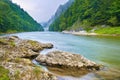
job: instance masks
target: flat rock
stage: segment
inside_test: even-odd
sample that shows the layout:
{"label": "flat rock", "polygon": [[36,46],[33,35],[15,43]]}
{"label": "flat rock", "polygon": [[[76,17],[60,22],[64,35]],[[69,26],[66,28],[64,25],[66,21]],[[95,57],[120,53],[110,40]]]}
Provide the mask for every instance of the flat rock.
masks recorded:
{"label": "flat rock", "polygon": [[54,51],[52,52],[51,52],[45,55],[40,54],[36,59],[36,61],[40,62],[39,63],[44,65],[57,67],[64,68],[74,68],[78,69],[91,71],[95,70],[99,70],[100,68],[100,66],[94,62],[89,60],[82,56],[78,54],[69,53],[67,52],[58,51]]}

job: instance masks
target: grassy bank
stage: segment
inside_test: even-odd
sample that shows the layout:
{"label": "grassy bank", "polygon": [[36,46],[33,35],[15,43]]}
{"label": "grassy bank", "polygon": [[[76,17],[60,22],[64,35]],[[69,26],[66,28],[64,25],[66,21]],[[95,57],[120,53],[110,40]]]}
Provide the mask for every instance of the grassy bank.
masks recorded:
{"label": "grassy bank", "polygon": [[95,33],[102,34],[113,34],[120,35],[120,27],[107,27],[105,28],[100,28],[96,30],[95,29]]}

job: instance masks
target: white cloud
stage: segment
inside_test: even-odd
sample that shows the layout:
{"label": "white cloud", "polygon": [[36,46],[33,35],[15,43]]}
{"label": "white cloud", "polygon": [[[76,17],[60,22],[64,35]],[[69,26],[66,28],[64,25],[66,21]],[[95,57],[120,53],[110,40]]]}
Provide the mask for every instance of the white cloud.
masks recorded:
{"label": "white cloud", "polygon": [[69,0],[12,0],[13,2],[18,4],[19,5],[26,11],[36,20],[39,22],[47,21],[55,12],[59,5],[62,4],[63,4]]}

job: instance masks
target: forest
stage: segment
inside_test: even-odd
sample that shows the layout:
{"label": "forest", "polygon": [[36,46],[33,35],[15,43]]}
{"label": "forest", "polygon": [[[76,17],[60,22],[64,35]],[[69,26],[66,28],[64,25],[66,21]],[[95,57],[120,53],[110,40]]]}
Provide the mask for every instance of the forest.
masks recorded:
{"label": "forest", "polygon": [[108,27],[115,28],[113,27],[117,28],[116,27],[120,30],[120,0],[75,0],[75,1],[70,8],[68,8],[65,12],[61,14],[61,16],[54,21],[50,26],[49,30],[52,31],[57,31],[70,30],[74,30],[83,29],[88,31],[90,30],[99,28],[104,27]]}
{"label": "forest", "polygon": [[11,0],[0,0],[0,33],[9,33],[16,32],[31,31],[43,31],[43,30],[42,26],[38,23],[26,12],[21,8],[20,7],[20,6],[13,3],[12,2]]}

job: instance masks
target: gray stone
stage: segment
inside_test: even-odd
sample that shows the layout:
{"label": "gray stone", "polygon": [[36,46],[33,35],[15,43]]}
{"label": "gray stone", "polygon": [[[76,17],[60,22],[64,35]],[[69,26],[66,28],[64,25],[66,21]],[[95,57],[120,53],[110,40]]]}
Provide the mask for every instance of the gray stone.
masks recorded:
{"label": "gray stone", "polygon": [[89,60],[82,56],[78,54],[69,53],[67,52],[58,51],[55,51],[51,52],[45,55],[41,54],[36,58],[36,62],[37,61],[41,64],[43,64],[49,66],[60,67],[65,68],[63,67],[74,68],[87,70],[89,71],[90,70],[99,70],[100,68],[100,66],[94,62]]}

